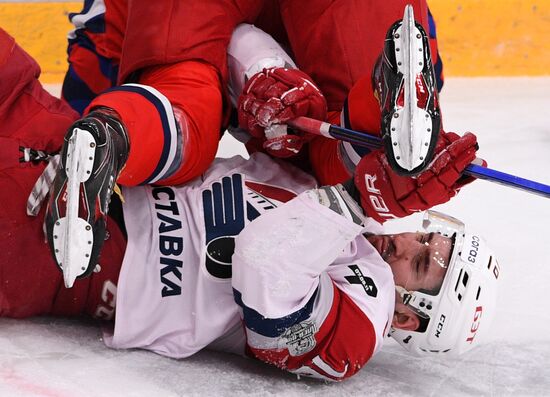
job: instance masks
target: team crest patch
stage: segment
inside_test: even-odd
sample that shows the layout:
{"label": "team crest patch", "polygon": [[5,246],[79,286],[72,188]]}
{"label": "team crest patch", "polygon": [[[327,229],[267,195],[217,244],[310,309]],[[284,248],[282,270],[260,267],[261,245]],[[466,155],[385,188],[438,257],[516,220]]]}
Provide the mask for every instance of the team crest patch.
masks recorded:
{"label": "team crest patch", "polygon": [[312,350],[316,344],[315,337],[316,327],[314,323],[310,321],[305,321],[294,325],[286,330],[281,336],[287,346],[288,349],[291,356],[300,356]]}

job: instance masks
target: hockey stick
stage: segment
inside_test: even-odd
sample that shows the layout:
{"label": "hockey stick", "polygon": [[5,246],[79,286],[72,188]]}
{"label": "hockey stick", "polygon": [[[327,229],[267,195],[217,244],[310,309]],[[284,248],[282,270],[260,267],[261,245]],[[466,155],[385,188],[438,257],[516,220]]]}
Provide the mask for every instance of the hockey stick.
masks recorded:
{"label": "hockey stick", "polygon": [[[315,135],[319,135],[348,142],[373,149],[379,148],[383,146],[381,138],[362,132],[352,130],[302,116],[288,122],[291,127],[301,131],[307,132]],[[466,175],[496,183],[517,189],[548,198],[550,198],[550,186],[537,182],[474,164],[470,164],[464,171]]]}

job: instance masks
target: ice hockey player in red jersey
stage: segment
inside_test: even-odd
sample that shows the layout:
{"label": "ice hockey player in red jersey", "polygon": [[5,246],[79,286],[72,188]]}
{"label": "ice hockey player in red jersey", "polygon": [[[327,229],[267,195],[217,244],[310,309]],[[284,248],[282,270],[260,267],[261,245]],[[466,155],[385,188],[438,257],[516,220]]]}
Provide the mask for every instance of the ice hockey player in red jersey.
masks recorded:
{"label": "ice hockey player in red jersey", "polygon": [[39,204],[48,189],[48,166],[62,146],[64,130],[79,128],[80,124],[70,125],[78,116],[63,103],[47,94],[38,83],[39,66],[0,30],[0,76],[7,84],[1,86],[0,129],[0,189],[3,204],[0,208],[0,314],[12,318],[43,314],[60,315],[86,314],[103,319],[114,319],[112,331],[105,334],[106,345],[117,348],[142,348],[175,358],[187,357],[205,347],[248,355],[295,373],[330,380],[342,380],[356,374],[381,347],[388,332],[410,352],[453,356],[471,349],[486,334],[495,303],[495,289],[499,274],[498,264],[483,238],[466,230],[460,222],[441,214],[429,213],[422,232],[385,235],[372,217],[378,217],[372,194],[383,191],[386,205],[397,216],[403,215],[399,197],[393,197],[394,191],[407,190],[409,199],[429,205],[449,199],[462,184],[457,179],[464,166],[476,156],[475,139],[456,140],[447,147],[438,147],[434,168],[422,175],[432,188],[428,192],[417,186],[384,176],[385,168],[376,165],[384,157],[367,155],[359,162],[354,180],[341,185],[319,187],[313,176],[258,152],[247,161],[239,157],[216,160],[207,172],[178,187],[145,185],[123,189],[124,205],[113,196],[101,256],[90,277],[77,279],[67,290],[44,241],[42,222],[47,213]]}

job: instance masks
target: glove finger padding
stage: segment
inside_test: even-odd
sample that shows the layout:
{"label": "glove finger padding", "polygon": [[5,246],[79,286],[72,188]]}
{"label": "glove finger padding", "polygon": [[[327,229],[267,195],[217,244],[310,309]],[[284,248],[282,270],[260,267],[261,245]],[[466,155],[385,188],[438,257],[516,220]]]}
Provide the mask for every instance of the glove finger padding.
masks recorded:
{"label": "glove finger padding", "polygon": [[[326,118],[327,109],[326,100],[320,91],[306,74],[297,69],[277,68],[268,68],[255,75],[247,82],[239,99],[238,108],[239,126],[247,131],[256,138],[266,139],[265,129],[273,125],[282,124],[301,115],[322,120]],[[291,138],[287,135],[272,137],[267,137],[264,147],[272,154],[281,157],[285,157],[296,154],[305,142],[310,141],[312,135],[296,132]]]}
{"label": "glove finger padding", "polygon": [[395,174],[381,149],[369,154],[361,159],[356,170],[355,183],[361,194],[361,202],[364,210],[370,216],[381,222],[390,218],[403,217],[418,211],[422,211],[446,202],[456,195],[460,188],[475,178],[462,178],[462,172],[476,158],[477,144],[477,138],[473,133],[467,133],[462,137],[452,133],[441,133],[434,159],[423,173],[415,177],[405,177]]}

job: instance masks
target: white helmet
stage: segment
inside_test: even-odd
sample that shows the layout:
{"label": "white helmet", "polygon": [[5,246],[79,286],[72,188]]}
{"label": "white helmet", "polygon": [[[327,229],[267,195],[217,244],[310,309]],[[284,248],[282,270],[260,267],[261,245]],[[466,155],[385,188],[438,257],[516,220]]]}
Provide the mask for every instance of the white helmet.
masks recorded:
{"label": "white helmet", "polygon": [[495,311],[497,287],[500,269],[495,257],[483,238],[465,231],[464,224],[457,219],[435,211],[428,211],[424,216],[423,227],[427,232],[436,232],[444,236],[454,238],[454,245],[446,274],[440,289],[435,296],[423,291],[407,291],[401,287],[395,287],[405,303],[412,308],[427,325],[424,330],[410,331],[392,328],[391,335],[406,349],[419,355],[436,354],[448,356],[457,356],[471,349],[486,334]]}

